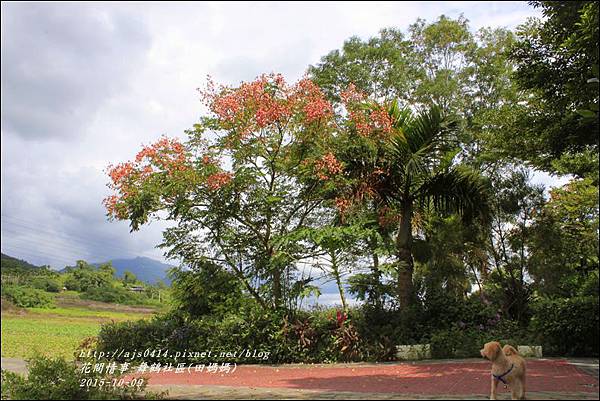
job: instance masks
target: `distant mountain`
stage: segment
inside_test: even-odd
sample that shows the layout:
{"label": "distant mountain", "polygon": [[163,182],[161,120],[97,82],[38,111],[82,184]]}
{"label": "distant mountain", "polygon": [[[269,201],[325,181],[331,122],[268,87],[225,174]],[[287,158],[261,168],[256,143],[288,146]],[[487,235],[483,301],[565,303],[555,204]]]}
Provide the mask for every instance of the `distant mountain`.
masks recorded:
{"label": "distant mountain", "polygon": [[[174,267],[153,259],[145,257],[135,257],[137,258],[125,259],[114,259],[110,261],[116,270],[116,275],[122,277],[125,271],[129,271],[136,275],[137,279],[141,281],[153,284],[159,281],[162,281],[167,284],[171,284],[167,276],[168,270]],[[93,263],[94,266],[98,266],[103,263]]]}
{"label": "distant mountain", "polygon": [[0,252],[0,257],[1,269],[6,272],[7,271],[16,271],[18,270],[23,271],[27,271],[35,269],[39,269],[39,266],[34,265],[27,262],[7,255]]}

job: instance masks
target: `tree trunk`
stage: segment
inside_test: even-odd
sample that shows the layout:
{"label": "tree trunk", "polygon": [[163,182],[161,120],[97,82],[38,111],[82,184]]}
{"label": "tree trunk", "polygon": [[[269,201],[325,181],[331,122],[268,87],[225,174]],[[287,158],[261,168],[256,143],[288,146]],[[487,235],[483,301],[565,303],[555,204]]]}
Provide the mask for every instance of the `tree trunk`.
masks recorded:
{"label": "tree trunk", "polygon": [[412,279],[414,267],[412,252],[412,206],[410,203],[403,206],[399,230],[397,238],[398,277],[398,299],[400,303],[400,308],[404,308],[411,305],[414,299],[414,292]]}
{"label": "tree trunk", "polygon": [[379,269],[379,258],[377,252],[377,237],[374,235],[371,239],[371,243],[370,243],[372,254],[373,263],[372,268],[372,274],[374,283],[373,292],[369,295],[373,298],[371,300],[378,309],[382,308],[381,307],[381,293],[380,289],[381,281],[381,273]]}
{"label": "tree trunk", "polygon": [[273,297],[274,307],[278,309],[281,305],[282,299],[282,291],[281,280],[282,276],[281,271],[278,267],[273,269],[272,276],[273,284],[272,282],[273,288]]}
{"label": "tree trunk", "polygon": [[335,252],[336,251],[332,251],[330,257],[331,255],[331,264],[332,270],[338,289],[344,313],[348,312],[347,304],[343,287],[339,271],[337,260],[337,256]]}

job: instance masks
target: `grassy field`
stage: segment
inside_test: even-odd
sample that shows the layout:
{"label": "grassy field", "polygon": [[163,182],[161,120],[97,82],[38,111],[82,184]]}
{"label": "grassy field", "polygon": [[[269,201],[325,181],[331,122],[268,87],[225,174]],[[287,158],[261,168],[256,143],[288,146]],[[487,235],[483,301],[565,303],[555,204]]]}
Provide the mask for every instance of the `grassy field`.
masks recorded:
{"label": "grassy field", "polygon": [[151,317],[156,311],[149,308],[139,308],[94,302],[81,301],[77,302],[70,299],[64,302],[58,301],[57,308],[49,309],[34,308],[24,309],[11,308],[2,310],[1,347],[2,357],[25,358],[38,354],[42,354],[50,356],[63,356],[69,359],[73,359],[73,353],[82,340],[87,337],[96,335],[99,331],[101,324],[112,320],[116,321],[133,320]]}

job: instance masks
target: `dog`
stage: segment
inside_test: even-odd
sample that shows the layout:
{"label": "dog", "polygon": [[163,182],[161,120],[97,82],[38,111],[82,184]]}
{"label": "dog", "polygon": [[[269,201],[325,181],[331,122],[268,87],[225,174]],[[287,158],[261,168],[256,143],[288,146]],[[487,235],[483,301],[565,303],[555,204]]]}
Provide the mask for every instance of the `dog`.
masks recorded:
{"label": "dog", "polygon": [[526,385],[526,364],[524,359],[513,346],[506,345],[502,348],[499,342],[487,342],[480,351],[481,355],[492,362],[491,379],[491,390],[490,399],[495,401],[497,392],[497,387],[500,382],[511,388],[512,399],[525,399]]}

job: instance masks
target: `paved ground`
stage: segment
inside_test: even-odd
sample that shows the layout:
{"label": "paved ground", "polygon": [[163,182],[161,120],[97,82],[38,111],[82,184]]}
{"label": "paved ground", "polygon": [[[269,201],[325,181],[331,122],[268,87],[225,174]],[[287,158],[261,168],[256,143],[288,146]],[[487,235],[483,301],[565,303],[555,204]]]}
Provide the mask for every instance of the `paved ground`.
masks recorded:
{"label": "paved ground", "polygon": [[[150,386],[150,390],[159,392],[165,390],[169,392],[168,399],[238,400],[271,400],[275,399],[304,400],[485,400],[489,399],[489,394],[424,395],[400,393],[346,392],[338,392],[295,389],[271,388],[213,386]],[[572,393],[560,392],[527,392],[527,399],[534,400],[597,400],[599,395],[589,392],[576,392]],[[510,392],[498,393],[498,400],[510,400]]]}
{"label": "paved ground", "polygon": [[23,374],[27,372],[26,364],[24,360],[16,358],[7,358],[1,357],[1,369],[11,371],[17,373]]}
{"label": "paved ground", "polygon": [[[452,360],[409,363],[310,365],[259,366],[255,365],[238,366],[234,373],[187,373],[163,372],[150,374],[148,389],[152,391],[169,391],[169,398],[178,399],[400,399],[487,399],[489,395],[489,363],[481,360]],[[598,359],[563,360],[559,359],[528,360],[528,399],[598,399]],[[25,365],[19,360],[2,358],[2,368],[23,371]],[[500,399],[511,399],[508,390],[500,389]]]}
{"label": "paved ground", "polygon": [[[489,396],[490,366],[486,361],[463,361],[360,365],[356,364],[276,366],[239,366],[234,373],[177,373],[171,372],[152,374],[149,379],[150,389],[157,390],[169,389],[170,398],[181,399],[199,398],[214,399],[271,399],[275,398],[298,399],[485,399]],[[588,372],[565,360],[544,360],[528,360],[528,399],[598,399],[597,360],[577,360],[576,364],[585,365]],[[507,389],[499,391],[504,398],[511,398]]]}

